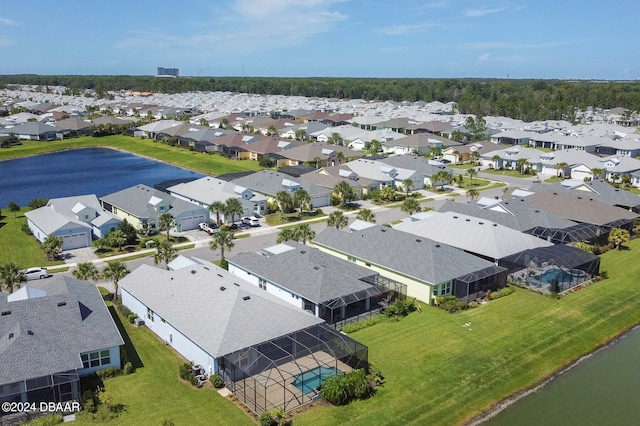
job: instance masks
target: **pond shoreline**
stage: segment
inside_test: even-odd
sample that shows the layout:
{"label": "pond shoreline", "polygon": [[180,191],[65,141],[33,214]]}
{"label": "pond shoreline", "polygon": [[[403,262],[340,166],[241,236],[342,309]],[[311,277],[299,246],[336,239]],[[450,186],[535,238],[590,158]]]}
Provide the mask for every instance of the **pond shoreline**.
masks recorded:
{"label": "pond shoreline", "polygon": [[516,392],[494,405],[487,410],[475,416],[467,422],[461,423],[465,426],[477,426],[494,417],[507,408],[524,398],[538,391],[556,379],[580,364],[594,355],[614,345],[624,338],[631,332],[640,328],[640,322],[620,332],[603,344],[584,355],[572,361],[560,369],[546,377],[536,384],[528,388]]}

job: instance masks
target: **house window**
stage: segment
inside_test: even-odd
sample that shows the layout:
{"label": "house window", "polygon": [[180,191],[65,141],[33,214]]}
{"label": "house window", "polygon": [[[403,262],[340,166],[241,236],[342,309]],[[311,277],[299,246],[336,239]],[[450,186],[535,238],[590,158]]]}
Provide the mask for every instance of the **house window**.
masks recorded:
{"label": "house window", "polygon": [[450,295],[451,293],[451,282],[446,282],[448,283],[441,284],[440,287],[440,294],[441,296]]}
{"label": "house window", "polygon": [[110,352],[107,348],[107,350],[98,351],[81,354],[81,359],[83,363],[83,368],[90,368],[99,367],[104,365],[108,365],[111,363],[110,358]]}
{"label": "house window", "polygon": [[267,290],[267,282],[263,278],[259,278],[259,288],[265,290]]}
{"label": "house window", "polygon": [[147,310],[147,318],[152,322],[154,322],[154,313],[149,307]]}

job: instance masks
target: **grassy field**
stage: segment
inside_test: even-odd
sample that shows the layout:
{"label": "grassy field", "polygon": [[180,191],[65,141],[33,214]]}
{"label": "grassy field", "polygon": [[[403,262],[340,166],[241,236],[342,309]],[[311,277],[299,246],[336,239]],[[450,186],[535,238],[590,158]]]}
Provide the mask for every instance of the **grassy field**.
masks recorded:
{"label": "grassy field", "polygon": [[[168,419],[177,425],[250,425],[254,422],[231,401],[220,396],[214,388],[206,388],[196,389],[180,381],[178,374],[179,365],[185,362],[168,347],[158,340],[152,332],[145,328],[137,328],[125,321],[124,327],[118,318],[118,322],[129,352],[135,348],[135,354],[129,357],[133,360],[138,358],[143,367],[138,368],[134,374],[105,379],[105,397],[111,397],[114,403],[122,403],[126,405],[126,411],[116,418],[99,424],[160,425]],[[74,423],[78,425],[89,425],[97,423],[82,412]]]}
{"label": "grassy field", "polygon": [[213,155],[189,151],[183,148],[172,147],[149,139],[136,138],[122,135],[116,135],[96,138],[92,137],[81,137],[67,140],[46,142],[38,141],[23,141],[23,145],[0,150],[0,160],[10,159],[33,155],[78,148],[99,147],[113,148],[130,152],[137,155],[144,156],[202,173],[216,176],[227,173],[247,171],[257,171],[261,169],[256,161],[246,160],[231,160],[219,155]]}
{"label": "grassy field", "polygon": [[610,251],[603,256],[601,269],[609,271],[610,279],[573,293],[561,300],[553,300],[521,290],[507,297],[493,301],[476,309],[457,314],[451,314],[428,307],[398,322],[382,323],[350,335],[369,347],[369,360],[383,371],[386,382],[375,397],[341,407],[317,407],[296,417],[295,425],[333,425],[347,422],[351,425],[416,424],[459,425],[517,391],[532,386],[579,357],[604,344],[624,330],[640,322],[640,287],[636,283],[640,270],[637,256],[640,251],[640,239],[629,243],[631,251]]}
{"label": "grassy field", "polygon": [[24,213],[30,209],[24,208],[16,213],[16,217],[6,208],[2,210],[2,217],[0,217],[0,262],[13,262],[23,268],[35,266],[49,266],[65,263],[62,261],[49,262],[44,260],[44,254],[40,248],[40,244],[33,236],[25,234],[21,229],[22,225],[28,223]]}
{"label": "grassy field", "polygon": [[491,174],[499,176],[507,176],[521,178],[527,178],[531,176],[532,175],[524,175],[519,172],[520,171],[514,170],[506,170],[485,169],[481,171],[484,173]]}

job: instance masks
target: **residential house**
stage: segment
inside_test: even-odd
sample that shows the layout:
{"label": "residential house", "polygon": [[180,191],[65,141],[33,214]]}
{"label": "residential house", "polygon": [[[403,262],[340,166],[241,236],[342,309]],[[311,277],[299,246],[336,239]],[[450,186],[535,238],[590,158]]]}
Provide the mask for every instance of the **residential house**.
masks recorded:
{"label": "residential house", "polygon": [[396,154],[403,154],[407,155],[416,154],[428,154],[435,150],[440,154],[445,147],[455,147],[462,146],[462,143],[427,133],[420,133],[413,135],[387,142],[383,146],[383,150],[385,153]]}
{"label": "residential house", "polygon": [[0,129],[0,136],[14,135],[20,139],[27,140],[50,141],[63,139],[64,135],[64,131],[54,125],[40,122],[27,122],[22,124],[18,124],[13,127],[7,127]]}
{"label": "residential house", "polygon": [[600,155],[609,155],[621,157],[624,156],[636,158],[640,156],[640,138],[636,135],[628,135],[627,137],[621,138],[601,138],[596,151]]}
{"label": "residential house", "polygon": [[489,141],[495,144],[506,145],[515,145],[513,146],[521,145],[528,146],[532,137],[540,137],[534,132],[530,132],[522,130],[510,130],[492,134]]}
{"label": "residential house", "polygon": [[487,143],[478,142],[474,142],[466,145],[452,146],[443,149],[441,153],[442,160],[455,164],[467,162],[471,160],[471,156],[473,152],[477,152],[479,156],[496,148]]}
{"label": "residential house", "polygon": [[388,186],[394,188],[402,188],[404,180],[409,179],[413,181],[413,188],[418,189],[422,188],[424,184],[424,179],[422,174],[414,170],[400,167],[395,167],[381,160],[356,159],[341,166],[340,169],[344,171],[343,176],[350,180],[356,180],[363,183],[368,182],[367,193],[374,190],[380,190]]}
{"label": "residential house", "polygon": [[[218,267],[194,265],[173,271],[142,265],[121,280],[122,303],[144,320],[146,326],[168,345],[207,374],[219,374],[230,391],[253,412],[261,413],[280,406],[287,412],[317,398],[317,392],[300,386],[297,377],[310,370],[322,368],[345,372],[366,366],[368,355],[366,347],[325,325],[324,321]],[[264,396],[255,399],[256,393]]]}
{"label": "residential house", "polygon": [[627,156],[612,156],[601,159],[602,167],[605,171],[605,178],[614,182],[621,182],[624,175],[631,177],[631,174],[640,171],[640,160]]}
{"label": "residential house", "polygon": [[50,234],[62,238],[62,250],[68,250],[85,247],[91,247],[93,237],[100,238],[115,230],[122,220],[104,209],[95,195],[77,196],[53,199],[49,200],[46,206],[26,212],[28,226],[32,233],[38,241],[43,242]]}
{"label": "residential house", "polygon": [[[207,176],[193,181],[181,183],[167,188],[167,192],[174,197],[194,204],[207,210],[211,204],[217,201],[224,202],[230,198],[235,198],[239,200],[243,208],[243,212],[242,216],[252,216],[255,214],[266,214],[267,210],[267,197],[261,194],[255,193],[250,189],[213,177]],[[220,214],[220,219],[225,220],[224,214]],[[214,219],[215,215],[212,213],[210,219]]]}
{"label": "residential house", "polygon": [[241,187],[249,189],[254,192],[272,198],[279,192],[283,190],[292,194],[299,189],[303,189],[308,192],[312,200],[313,209],[327,206],[331,204],[331,198],[332,190],[325,188],[303,180],[297,180],[288,175],[282,173],[266,170],[263,171],[255,173],[236,179],[232,180],[232,183]]}
{"label": "residential house", "polygon": [[338,163],[338,152],[342,152],[343,161],[348,161],[362,156],[362,154],[343,146],[334,145],[317,142],[315,143],[309,143],[280,152],[280,153],[286,160],[277,166],[281,166],[307,164],[314,164],[318,167],[329,165],[334,165]]}
{"label": "residential house", "polygon": [[465,252],[474,254],[497,264],[500,259],[527,249],[551,246],[553,243],[485,219],[481,219],[455,212],[439,212],[431,211],[414,215],[393,226],[396,229],[421,237],[464,250]]}
{"label": "residential house", "polygon": [[0,371],[0,402],[27,402],[31,403],[79,401],[81,396],[80,377],[105,368],[121,368],[120,347],[124,342],[97,287],[63,274],[45,280],[33,282],[10,294],[0,293],[0,352],[2,356],[2,367]]}
{"label": "residential house", "polygon": [[420,176],[419,183],[417,179],[414,183],[414,189],[420,189],[424,187],[431,187],[434,183],[432,177],[438,173],[443,172],[452,175],[453,171],[440,162],[427,159],[423,157],[412,155],[394,155],[380,159],[381,162],[401,170],[399,169],[413,170]]}
{"label": "residential house", "polygon": [[91,134],[91,130],[92,122],[86,121],[79,117],[72,117],[62,120],[56,121],[55,124],[63,133],[66,137],[87,136]]}
{"label": "residential house", "polygon": [[371,312],[380,312],[393,294],[401,294],[404,286],[381,278],[379,274],[369,269],[320,251],[319,249],[295,242],[288,241],[256,252],[241,253],[228,260],[229,272],[263,290],[276,296],[298,308],[309,312],[331,324],[335,324],[343,320],[364,315],[371,315]]}
{"label": "residential house", "polygon": [[138,127],[134,132],[134,136],[143,136],[152,139],[157,140],[157,135],[160,133],[166,133],[168,128],[169,129],[172,127],[180,126],[184,124],[183,122],[174,120],[160,120]]}
{"label": "residential house", "polygon": [[429,303],[434,297],[452,295],[462,298],[475,298],[485,291],[502,287],[506,284],[506,269],[497,266],[491,262],[453,247],[392,228],[356,221],[346,231],[329,227],[314,238],[313,244],[323,251],[378,272],[385,277],[407,285],[407,295]]}
{"label": "residential house", "polygon": [[126,219],[133,226],[138,229],[148,228],[156,231],[158,219],[163,213],[169,213],[174,217],[176,225],[172,230],[180,232],[197,228],[200,223],[206,221],[208,214],[207,209],[142,184],[134,186],[99,198],[104,208],[122,219]]}

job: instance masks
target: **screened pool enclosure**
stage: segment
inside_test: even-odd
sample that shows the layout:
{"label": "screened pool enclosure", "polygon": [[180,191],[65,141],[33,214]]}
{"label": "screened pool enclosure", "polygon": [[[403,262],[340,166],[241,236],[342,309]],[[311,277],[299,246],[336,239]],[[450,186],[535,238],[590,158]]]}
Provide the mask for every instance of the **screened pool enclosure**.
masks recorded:
{"label": "screened pool enclosure", "polygon": [[354,369],[368,368],[368,347],[336,331],[325,324],[318,324],[313,326],[224,356],[219,362],[220,373],[224,380],[227,388],[233,392],[236,397],[255,413],[260,414],[273,408],[282,407],[286,412],[317,399],[320,395],[317,389],[324,379],[333,375],[350,371]]}

